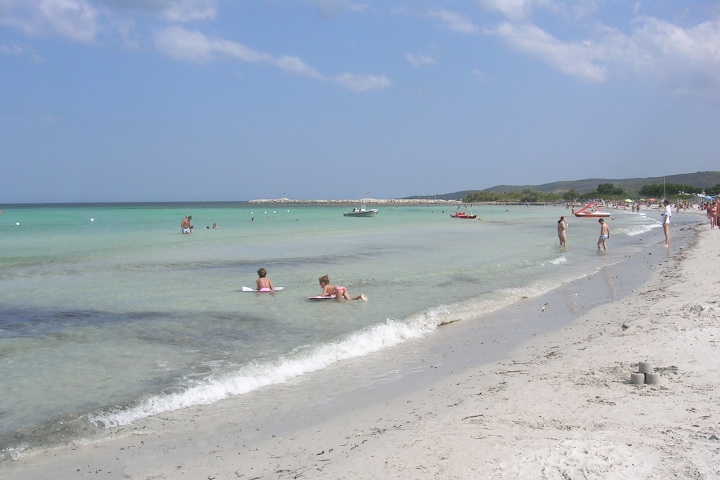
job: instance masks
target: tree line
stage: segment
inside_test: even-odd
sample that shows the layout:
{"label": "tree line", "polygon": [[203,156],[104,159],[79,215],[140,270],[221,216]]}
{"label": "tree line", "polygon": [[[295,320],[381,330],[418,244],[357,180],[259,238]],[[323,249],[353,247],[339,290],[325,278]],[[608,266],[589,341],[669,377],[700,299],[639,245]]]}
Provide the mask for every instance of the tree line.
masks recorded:
{"label": "tree line", "polygon": [[720,184],[706,188],[670,183],[644,185],[638,192],[626,191],[621,187],[616,187],[613,183],[600,184],[592,192],[580,193],[573,188],[561,193],[534,191],[526,188],[521,192],[505,192],[479,191],[468,194],[461,200],[465,203],[493,202],[502,203],[537,203],[584,202],[601,198],[605,200],[622,201],[628,198],[636,201],[642,199],[687,199],[704,191],[707,195],[715,196],[720,195]]}

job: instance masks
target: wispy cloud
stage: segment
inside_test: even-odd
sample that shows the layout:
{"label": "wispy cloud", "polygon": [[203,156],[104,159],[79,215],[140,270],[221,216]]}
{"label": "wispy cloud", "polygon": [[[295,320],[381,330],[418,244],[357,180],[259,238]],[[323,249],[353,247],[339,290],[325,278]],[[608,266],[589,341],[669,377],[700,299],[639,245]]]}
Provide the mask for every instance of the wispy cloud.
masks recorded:
{"label": "wispy cloud", "polygon": [[172,22],[186,22],[210,20],[216,17],[218,12],[217,4],[217,0],[97,0],[97,2],[105,6],[110,10],[151,14]]}
{"label": "wispy cloud", "polygon": [[537,26],[530,24],[513,24],[505,22],[494,29],[485,30],[487,34],[499,37],[509,46],[544,62],[564,73],[589,80],[596,81],[604,81],[606,77],[606,68],[601,62],[600,50],[591,42],[578,42],[574,43],[562,42]]}
{"label": "wispy cloud", "polygon": [[433,19],[440,20],[442,28],[448,29],[461,34],[474,34],[479,32],[479,28],[465,15],[461,13],[451,11],[440,8],[438,9],[432,9],[427,12],[428,17]]}
{"label": "wispy cloud", "polygon": [[420,52],[416,53],[406,53],[405,56],[410,64],[416,67],[419,67],[436,64],[436,60],[433,56]]}
{"label": "wispy cloud", "polygon": [[523,20],[531,15],[533,0],[477,0],[477,3],[483,8],[493,11],[497,11],[501,13],[510,20]]}
{"label": "wispy cloud", "polygon": [[389,87],[391,85],[391,81],[384,76],[380,76],[365,74],[353,74],[345,73],[334,77],[335,81],[347,89],[359,92],[382,89]]}
{"label": "wispy cloud", "polygon": [[478,5],[485,10],[498,12],[511,21],[526,21],[531,18],[535,10],[543,10],[570,18],[580,19],[589,15],[597,10],[597,0],[484,0],[477,0]]}
{"label": "wispy cloud", "polygon": [[155,44],[158,50],[171,57],[183,60],[203,63],[225,57],[233,58],[247,63],[265,63],[282,70],[319,79],[323,79],[322,75],[316,70],[308,65],[299,58],[285,55],[277,56],[255,50],[236,42],[208,36],[196,30],[190,30],[176,25],[158,30],[155,34]]}
{"label": "wispy cloud", "polygon": [[[269,65],[284,71],[320,80],[328,80],[327,77],[297,57],[286,55],[278,56],[256,50],[233,41],[208,36],[196,30],[190,30],[176,25],[155,31],[155,44],[157,49],[164,54],[176,59],[200,63],[205,63],[223,58],[230,58],[249,63],[261,63]],[[339,84],[350,90],[359,91],[365,91],[388,87],[391,83],[386,77],[363,74],[360,75],[345,73],[332,78]]]}
{"label": "wispy cloud", "polygon": [[80,42],[87,43],[93,41],[99,30],[100,11],[87,0],[1,0],[0,5],[0,24],[21,30],[28,36],[56,36],[68,38]]}
{"label": "wispy cloud", "polygon": [[180,22],[203,21],[215,18],[218,12],[216,0],[0,0],[0,25],[18,29],[30,37],[60,37],[83,43],[92,43],[101,34],[109,36],[116,35],[128,37],[127,25],[134,25],[134,21],[126,19],[139,15],[148,15],[168,22]]}
{"label": "wispy cloud", "polygon": [[516,24],[505,22],[493,29],[484,30],[486,34],[498,37],[510,47],[539,60],[563,73],[587,80],[601,82],[606,81],[612,72],[624,75],[638,75],[655,80],[659,80],[676,89],[691,88],[720,89],[720,20],[716,19],[689,28],[685,28],[657,18],[644,17],[634,20],[635,29],[628,34],[609,28],[600,28],[597,36],[583,41],[569,42],[563,41],[534,25],[525,23]]}
{"label": "wispy cloud", "polygon": [[328,19],[334,18],[346,12],[361,13],[366,13],[374,10],[374,8],[368,4],[359,3],[355,3],[349,0],[305,0],[314,5],[318,14],[321,18]]}
{"label": "wispy cloud", "polygon": [[0,55],[26,57],[32,60],[37,62],[42,61],[41,57],[35,53],[34,49],[30,46],[13,43],[9,45],[4,44],[0,44]]}
{"label": "wispy cloud", "polygon": [[[626,68],[637,70],[655,77],[659,77],[670,86],[681,90],[698,88],[715,90],[716,94],[720,94],[720,22],[719,18],[696,25],[690,28],[684,28],[658,18],[642,17],[636,20],[637,28],[628,36],[626,41],[629,46],[617,54],[626,62]],[[627,52],[633,52],[629,58]]]}

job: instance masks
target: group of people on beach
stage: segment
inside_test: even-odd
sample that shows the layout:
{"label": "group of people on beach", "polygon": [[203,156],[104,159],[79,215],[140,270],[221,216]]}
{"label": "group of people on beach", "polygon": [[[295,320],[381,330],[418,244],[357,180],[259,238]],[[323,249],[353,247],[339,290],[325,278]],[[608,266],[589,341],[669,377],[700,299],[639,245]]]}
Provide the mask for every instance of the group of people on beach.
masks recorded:
{"label": "group of people on beach", "polygon": [[[337,285],[331,285],[327,274],[319,278],[320,285],[323,290],[321,296],[334,296],[338,301],[343,300],[361,300],[366,301],[367,299],[364,294],[353,297],[350,296],[346,287]],[[265,268],[261,268],[257,271],[258,278],[256,282],[257,291],[262,292],[271,292],[275,290],[271,280],[267,276],[267,272]],[[181,223],[181,234],[188,234],[193,233],[195,227],[191,225],[192,216],[186,216]],[[213,223],[213,229],[219,228],[216,223]]]}
{"label": "group of people on beach", "polygon": [[[669,248],[670,236],[670,221],[672,214],[672,209],[668,200],[663,200],[664,210],[662,214],[663,220],[663,230],[665,238],[665,242],[664,246]],[[598,251],[607,251],[607,241],[610,237],[610,230],[609,226],[602,217],[598,221],[600,224],[600,235],[597,242]],[[567,246],[567,234],[566,236],[567,225],[566,216],[561,216],[558,222],[557,228],[559,241],[560,246]],[[717,224],[717,207],[715,210],[715,224]],[[711,216],[711,229],[713,225]]]}
{"label": "group of people on beach", "polygon": [[[367,301],[366,295],[362,294],[351,298],[346,287],[337,285],[331,285],[327,274],[319,278],[319,283],[322,290],[321,296],[331,297],[334,296],[336,300],[340,301],[345,300],[358,300]],[[272,282],[267,276],[267,272],[265,268],[261,268],[257,271],[258,275],[258,278],[256,282],[256,288],[258,292],[271,292],[275,290]]]}
{"label": "group of people on beach", "polygon": [[[598,220],[601,226],[600,235],[597,244],[599,250],[607,251],[607,241],[610,237],[610,231],[609,227],[602,218]],[[566,219],[566,216],[561,216],[558,222],[557,228],[560,246],[567,246],[567,236],[566,231],[568,227]]]}
{"label": "group of people on beach", "polygon": [[707,211],[707,216],[710,222],[710,228],[719,227],[720,229],[720,225],[718,223],[718,214],[720,211],[720,196],[715,202],[710,201],[702,203],[701,209]]}
{"label": "group of people on beach", "polygon": [[[181,225],[181,234],[189,234],[194,232],[194,226],[190,223],[192,219],[192,216],[187,216],[182,220]],[[217,229],[219,228],[218,224],[213,222],[212,229]],[[209,229],[211,228],[209,225],[205,228]]]}

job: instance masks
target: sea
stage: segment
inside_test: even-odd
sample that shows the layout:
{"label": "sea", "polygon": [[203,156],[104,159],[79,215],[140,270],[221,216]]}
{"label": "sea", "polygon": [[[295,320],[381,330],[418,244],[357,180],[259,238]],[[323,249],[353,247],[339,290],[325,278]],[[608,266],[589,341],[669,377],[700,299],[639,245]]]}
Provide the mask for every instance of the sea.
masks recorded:
{"label": "sea", "polygon": [[[472,205],[476,219],[453,219],[454,205],[368,205],[381,211],[375,218],[344,217],[356,204],[267,204],[228,202],[220,203],[6,205],[0,216],[0,461],[11,461],[28,451],[98,434],[151,417],[198,405],[209,405],[314,373],[353,359],[354,366],[366,356],[434,335],[440,326],[457,322],[483,322],[485,316],[525,299],[539,296],[663,243],[659,212],[611,209],[609,251],[598,253],[596,244],[600,229],[597,219],[575,218],[565,206],[516,205],[508,206]],[[321,293],[318,278],[327,274],[333,284],[345,286],[351,296],[366,295],[367,301],[314,301],[307,298]],[[261,266],[281,292],[271,293],[244,292],[242,286],[254,287]],[[562,215],[568,216],[568,247],[559,246],[556,225]],[[192,215],[193,234],[181,234],[180,221]]]}

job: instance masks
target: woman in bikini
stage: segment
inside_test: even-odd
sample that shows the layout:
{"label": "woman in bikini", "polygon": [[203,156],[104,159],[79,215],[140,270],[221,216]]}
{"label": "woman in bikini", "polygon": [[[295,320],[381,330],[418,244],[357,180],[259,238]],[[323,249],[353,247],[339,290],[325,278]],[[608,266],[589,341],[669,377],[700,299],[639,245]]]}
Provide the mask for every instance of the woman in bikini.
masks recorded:
{"label": "woman in bikini", "polygon": [[346,287],[340,286],[335,286],[330,284],[328,275],[325,275],[321,277],[320,276],[319,281],[320,285],[323,289],[321,296],[330,296],[335,295],[337,301],[344,300],[361,300],[365,301],[367,300],[364,294],[351,298],[347,291]]}
{"label": "woman in bikini", "polygon": [[566,228],[567,230],[566,216],[562,216],[558,222],[557,228],[560,246],[567,246]]}

